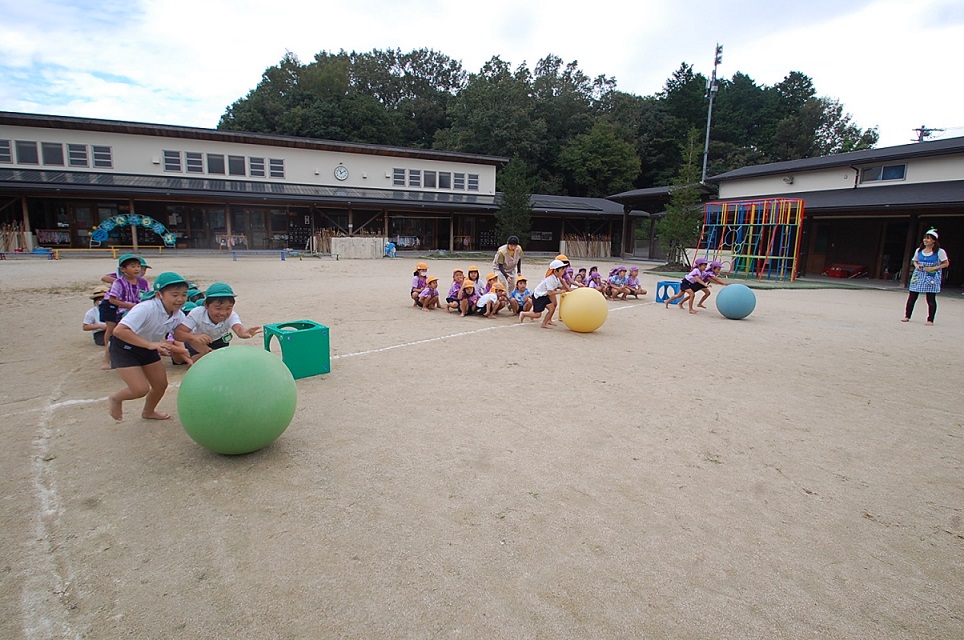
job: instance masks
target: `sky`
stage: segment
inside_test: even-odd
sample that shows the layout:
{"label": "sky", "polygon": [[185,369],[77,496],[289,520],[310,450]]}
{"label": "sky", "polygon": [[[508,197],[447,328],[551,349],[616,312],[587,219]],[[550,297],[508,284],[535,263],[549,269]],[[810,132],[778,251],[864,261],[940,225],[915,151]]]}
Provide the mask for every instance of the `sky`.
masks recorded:
{"label": "sky", "polygon": [[259,1],[239,0],[0,0],[0,110],[214,128],[228,106],[255,88],[265,69],[278,63],[288,50],[307,63],[318,52],[432,49],[460,61],[467,72],[476,72],[494,55],[515,67],[525,62],[531,68],[550,53],[577,65],[586,75],[615,77],[618,90],[643,96],[656,94],[683,61],[709,77],[717,42],[724,47],[718,75],[727,79],[739,70],[761,85],[775,85],[793,70],[810,76],[819,95],[839,100],[860,128],[879,127],[880,147],[908,144],[921,126],[938,129],[929,139],[964,136],[964,82],[953,79],[964,50],[964,3],[960,0],[807,0],[796,2],[777,0],[596,0],[592,2],[501,0],[446,2],[421,0]]}

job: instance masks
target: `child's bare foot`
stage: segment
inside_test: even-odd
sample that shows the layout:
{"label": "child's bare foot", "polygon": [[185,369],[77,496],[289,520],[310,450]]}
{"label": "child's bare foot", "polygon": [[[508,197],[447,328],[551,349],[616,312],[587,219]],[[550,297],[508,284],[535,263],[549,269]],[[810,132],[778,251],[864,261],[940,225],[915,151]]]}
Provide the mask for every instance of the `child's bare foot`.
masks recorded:
{"label": "child's bare foot", "polygon": [[461,314],[460,312],[460,317],[465,317],[466,315],[466,313],[462,312]]}
{"label": "child's bare foot", "polygon": [[935,324],[931,321],[927,321],[926,323],[925,321],[925,326],[932,326]]}
{"label": "child's bare foot", "polygon": [[166,413],[157,411],[155,411],[148,413],[146,412],[142,413],[142,418],[146,419],[155,420],[167,420],[171,418],[171,415]]}
{"label": "child's bare foot", "polygon": [[101,370],[111,370],[111,366],[109,362],[103,362],[101,366]]}
{"label": "child's bare foot", "polygon": [[905,317],[900,321],[903,322],[909,322],[911,318]]}
{"label": "child's bare foot", "polygon": [[109,413],[114,420],[119,422],[123,420],[123,416],[122,403],[114,399],[113,396],[109,396]]}
{"label": "child's bare foot", "polygon": [[644,289],[642,291],[641,289],[639,293],[642,295],[647,295],[648,293],[648,291]]}
{"label": "child's bare foot", "polygon": [[696,314],[699,312],[693,309],[690,309],[689,312],[691,314]]}
{"label": "child's bare foot", "polygon": [[671,303],[669,299],[668,299],[664,301],[664,308],[668,309],[668,308]]}
{"label": "child's bare foot", "polygon": [[697,306],[700,308],[704,308],[705,310],[706,306],[701,303],[700,302]]}
{"label": "child's bare foot", "polygon": [[555,323],[544,323],[540,325],[542,329],[543,328],[547,329],[551,329],[554,327],[549,325],[553,325]]}

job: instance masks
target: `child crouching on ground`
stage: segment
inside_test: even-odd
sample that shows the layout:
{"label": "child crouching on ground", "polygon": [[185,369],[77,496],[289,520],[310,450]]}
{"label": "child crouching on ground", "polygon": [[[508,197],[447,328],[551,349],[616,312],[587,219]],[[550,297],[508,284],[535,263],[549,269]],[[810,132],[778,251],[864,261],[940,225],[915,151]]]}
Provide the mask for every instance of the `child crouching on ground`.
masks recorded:
{"label": "child crouching on ground", "polygon": [[640,295],[646,295],[647,291],[642,287],[638,278],[639,270],[638,266],[632,266],[629,271],[626,282],[626,286],[629,290],[629,295],[633,295],[637,300]]}
{"label": "child crouching on ground", "polygon": [[550,273],[544,278],[536,288],[533,295],[533,305],[531,311],[520,311],[519,316],[519,322],[522,323],[526,317],[534,320],[541,317],[545,310],[547,313],[540,326],[544,328],[550,328],[556,324],[551,320],[557,305],[557,297],[559,292],[566,288],[561,279],[568,264],[560,260],[555,260],[550,263],[549,268]]}
{"label": "child crouching on ground", "polygon": [[529,311],[532,307],[532,295],[527,286],[527,278],[521,275],[516,278],[515,288],[509,295],[509,303],[512,314],[517,315],[522,311]]}
{"label": "child crouching on ground", "polygon": [[427,285],[427,275],[428,265],[423,262],[418,262],[413,273],[413,278],[410,295],[413,301],[413,307],[417,307],[421,306],[419,299],[419,296]]}
{"label": "child crouching on ground", "polygon": [[98,286],[93,292],[90,297],[93,302],[93,306],[86,312],[83,322],[83,330],[93,332],[93,340],[96,346],[105,346],[105,336],[106,324],[100,320],[100,313],[99,306],[109,289],[104,286]]}
{"label": "child crouching on ground", "polygon": [[453,271],[453,280],[449,290],[446,296],[446,310],[450,312],[455,311],[459,311],[459,305],[458,296],[463,282],[465,278],[461,269],[457,269]]}
{"label": "child crouching on ground", "polygon": [[426,281],[426,287],[420,293],[417,300],[418,306],[422,307],[424,311],[429,311],[440,307],[438,287],[438,278],[435,276],[429,276]]}
{"label": "child crouching on ground", "polygon": [[168,384],[166,372],[159,356],[171,354],[170,346],[166,339],[167,335],[181,329],[184,335],[189,332],[183,325],[186,316],[180,311],[187,298],[187,283],[179,274],[167,272],[158,275],[151,294],[143,301],[135,306],[117,323],[110,341],[109,350],[112,368],[117,370],[127,387],[109,396],[109,414],[117,421],[123,420],[123,401],[146,397],[142,413],[144,419],[167,420],[171,415],[155,410],[165,393]]}
{"label": "child crouching on ground", "polygon": [[476,284],[470,278],[466,278],[463,282],[459,295],[459,299],[460,317],[464,317],[467,315],[473,315],[476,311],[476,303],[481,296],[476,292]]}
{"label": "child crouching on ground", "polygon": [[505,291],[505,287],[502,283],[497,281],[491,285],[491,290],[487,293],[481,296],[476,303],[477,311],[488,318],[492,318],[496,317],[499,311],[507,305],[507,296]]}
{"label": "child crouching on ground", "polygon": [[[238,338],[249,339],[261,332],[261,326],[246,328],[235,311],[236,295],[230,286],[224,283],[212,283],[205,292],[202,306],[197,306],[187,314],[184,325],[194,336],[198,336],[193,344],[185,340],[189,359],[194,362],[214,350],[228,346],[233,332]],[[175,354],[175,362],[182,359]],[[179,340],[185,336],[175,335]]]}

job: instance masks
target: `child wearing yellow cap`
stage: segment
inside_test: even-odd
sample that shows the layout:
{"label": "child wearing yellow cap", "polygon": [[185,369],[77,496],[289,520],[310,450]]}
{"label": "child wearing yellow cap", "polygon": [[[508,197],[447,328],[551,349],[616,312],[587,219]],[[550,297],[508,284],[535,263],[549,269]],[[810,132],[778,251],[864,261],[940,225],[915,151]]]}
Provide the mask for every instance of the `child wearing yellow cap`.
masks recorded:
{"label": "child wearing yellow cap", "polygon": [[437,276],[429,276],[426,280],[426,287],[420,293],[415,303],[425,311],[430,311],[440,307],[439,301],[438,280]]}
{"label": "child wearing yellow cap", "polygon": [[413,279],[410,294],[413,301],[413,307],[418,307],[422,306],[419,301],[419,296],[427,285],[427,275],[428,265],[423,262],[418,262],[413,273]]}

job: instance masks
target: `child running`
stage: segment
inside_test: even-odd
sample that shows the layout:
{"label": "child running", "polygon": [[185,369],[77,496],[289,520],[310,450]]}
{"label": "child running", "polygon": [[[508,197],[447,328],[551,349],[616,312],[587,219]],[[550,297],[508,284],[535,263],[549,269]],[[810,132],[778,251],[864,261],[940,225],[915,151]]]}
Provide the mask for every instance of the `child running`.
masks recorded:
{"label": "child running", "polygon": [[535,319],[541,317],[544,311],[548,312],[542,321],[541,328],[551,328],[556,324],[551,320],[557,305],[557,296],[560,291],[565,290],[565,286],[561,279],[568,264],[558,259],[552,261],[549,266],[549,273],[536,288],[533,295],[533,305],[531,311],[520,311],[519,316],[519,322],[523,323],[525,318]]}
{"label": "child running", "polygon": [[105,341],[104,362],[101,369],[107,370],[112,368],[109,348],[111,336],[116,325],[130,309],[141,301],[141,292],[150,291],[150,287],[145,279],[140,277],[143,269],[141,257],[131,254],[123,254],[118,260],[118,277],[114,280],[106,297],[107,304],[101,303],[100,310],[100,318],[106,324],[105,335]]}
{"label": "child running", "polygon": [[[204,293],[203,306],[197,306],[188,313],[183,324],[193,335],[194,342],[184,339],[191,362],[197,362],[201,357],[214,350],[228,346],[233,334],[242,339],[250,339],[261,332],[261,326],[246,328],[235,311],[236,295],[230,286],[224,283],[215,282]],[[187,337],[181,333],[174,336],[180,341]]]}
{"label": "child running", "polygon": [[681,280],[679,293],[678,293],[664,301],[664,307],[667,308],[676,300],[685,296],[687,299],[679,303],[679,308],[683,308],[684,304],[688,302],[689,314],[696,314],[697,312],[693,307],[693,303],[696,291],[700,291],[706,288],[706,283],[702,278],[702,267],[709,262],[704,258],[697,258],[694,262],[694,268]]}
{"label": "child running", "polygon": [[717,260],[715,260],[710,263],[708,268],[701,273],[702,279],[707,283],[707,287],[703,290],[701,299],[696,306],[700,308],[706,308],[703,304],[711,294],[708,283],[712,282],[726,287],[729,283],[719,277],[723,263]]}
{"label": "child running", "polygon": [[167,272],[158,275],[151,293],[118,322],[110,341],[109,350],[112,368],[117,369],[127,387],[109,396],[109,414],[117,421],[123,420],[123,402],[147,396],[141,414],[144,419],[165,420],[171,418],[169,414],[157,411],[156,407],[165,393],[168,384],[166,371],[159,356],[172,354],[166,336],[180,329],[183,335],[189,332],[183,325],[185,317],[180,310],[186,301],[187,283],[179,274]]}

